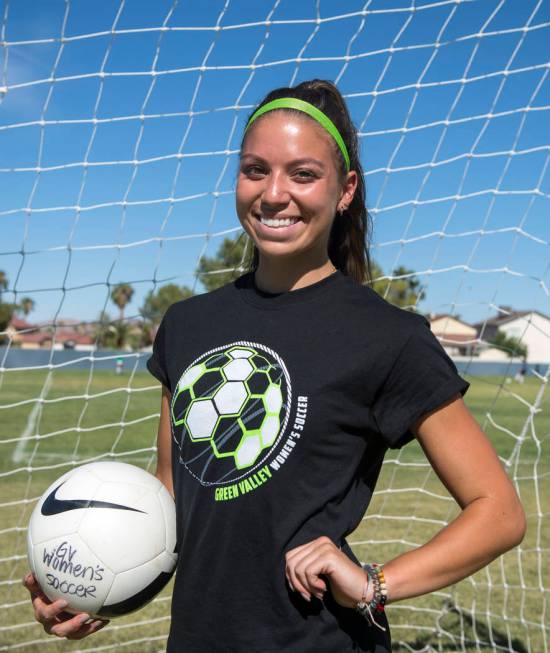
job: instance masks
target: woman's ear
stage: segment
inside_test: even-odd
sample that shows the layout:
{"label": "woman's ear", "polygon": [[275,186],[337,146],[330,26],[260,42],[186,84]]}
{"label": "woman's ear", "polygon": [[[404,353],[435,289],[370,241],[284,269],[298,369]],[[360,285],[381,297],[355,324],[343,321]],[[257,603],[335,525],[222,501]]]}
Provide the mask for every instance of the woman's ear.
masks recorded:
{"label": "woman's ear", "polygon": [[358,184],[358,176],[356,171],[353,170],[348,172],[344,184],[343,190],[339,204],[340,205],[344,205],[347,207],[351,204]]}

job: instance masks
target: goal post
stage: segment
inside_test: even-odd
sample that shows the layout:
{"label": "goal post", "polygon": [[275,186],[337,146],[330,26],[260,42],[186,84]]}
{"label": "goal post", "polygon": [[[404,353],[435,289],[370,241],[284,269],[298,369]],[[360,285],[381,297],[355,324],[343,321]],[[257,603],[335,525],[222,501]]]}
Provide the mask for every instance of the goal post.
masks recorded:
{"label": "goal post", "polygon": [[[36,624],[21,579],[26,570],[26,525],[38,496],[58,476],[77,465],[97,460],[122,460],[153,470],[161,393],[144,366],[160,316],[167,305],[213,286],[204,278],[243,273],[249,253],[234,208],[238,153],[245,120],[268,90],[313,78],[332,79],[343,92],[359,134],[369,208],[374,225],[375,290],[407,310],[421,311],[472,386],[465,400],[495,447],[525,506],[529,529],[522,544],[466,580],[432,594],[388,606],[395,650],[549,653],[549,412],[550,318],[548,250],[550,65],[547,46],[550,28],[549,4],[541,0],[368,0],[241,3],[236,1],[135,3],[125,0],[97,3],[68,0],[37,3],[5,1],[0,14],[0,499],[0,651],[60,650],[57,639],[46,636]],[[372,505],[349,542],[359,558],[383,562],[427,541],[459,512],[416,442],[399,450],[388,450]],[[144,610],[116,622],[80,644],[82,650],[162,652],[169,624],[169,589]]]}

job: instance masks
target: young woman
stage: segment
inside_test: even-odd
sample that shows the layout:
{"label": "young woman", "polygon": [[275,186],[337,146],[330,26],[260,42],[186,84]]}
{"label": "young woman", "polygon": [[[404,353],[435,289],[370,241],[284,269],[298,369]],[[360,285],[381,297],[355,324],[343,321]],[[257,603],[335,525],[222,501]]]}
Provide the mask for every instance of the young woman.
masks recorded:
{"label": "young woman", "polygon": [[[174,494],[177,506],[179,559],[174,588],[168,653],[275,652],[390,652],[392,643],[383,605],[437,590],[470,575],[522,540],[526,517],[494,450],[461,400],[467,386],[421,316],[391,306],[363,283],[368,278],[367,221],[364,186],[356,135],[343,99],[333,83],[315,80],[271,92],[252,116],[244,133],[236,193],[237,214],[254,247],[251,270],[231,284],[173,305],[163,319],[147,367],[163,385],[158,444],[158,476]],[[458,517],[424,545],[391,559],[361,567],[344,539],[356,528],[368,507],[387,447],[401,447],[416,436],[434,469],[462,509]],[[37,618],[49,633],[77,639],[96,631],[101,623],[81,624],[86,615],[68,618],[58,602],[48,603],[31,576],[24,581],[32,594]]]}

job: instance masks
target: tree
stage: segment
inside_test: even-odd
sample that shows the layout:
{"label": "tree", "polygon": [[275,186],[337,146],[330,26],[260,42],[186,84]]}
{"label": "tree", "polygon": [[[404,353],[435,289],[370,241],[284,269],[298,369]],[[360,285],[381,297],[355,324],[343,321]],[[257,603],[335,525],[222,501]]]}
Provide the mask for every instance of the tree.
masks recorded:
{"label": "tree", "polygon": [[527,346],[520,341],[519,339],[512,336],[508,336],[505,332],[498,330],[490,343],[499,349],[505,351],[510,358],[516,357],[527,358],[528,350]]}
{"label": "tree", "polygon": [[153,290],[149,291],[140,310],[140,314],[149,325],[155,325],[159,323],[170,305],[178,301],[186,299],[193,296],[193,291],[186,286],[181,286],[171,283],[160,287],[155,293]]}
{"label": "tree", "polygon": [[120,283],[115,286],[111,292],[111,299],[115,305],[117,305],[120,311],[119,320],[123,322],[124,316],[124,310],[127,304],[131,301],[134,291],[131,285],[127,283]]}
{"label": "tree", "polygon": [[[0,332],[5,331],[11,320],[14,312],[17,308],[16,304],[2,302],[2,295],[8,286],[8,280],[5,272],[0,269]],[[0,334],[0,343],[4,342],[7,338]]]}
{"label": "tree", "polygon": [[94,326],[93,333],[93,337],[95,338],[98,348],[114,348],[116,339],[116,330],[112,322],[110,315],[105,311],[101,311],[98,317],[98,319]]}
{"label": "tree", "polygon": [[0,304],[2,301],[2,296],[3,292],[7,289],[8,285],[8,280],[6,275],[4,271],[0,270]]}
{"label": "tree", "polygon": [[402,308],[411,308],[415,310],[419,302],[425,298],[425,294],[421,287],[421,283],[419,279],[414,276],[414,271],[401,266],[397,268],[393,271],[392,278],[380,278],[385,276],[380,268],[374,261],[371,266],[374,281],[372,286],[375,291],[391,303]]}
{"label": "tree", "polygon": [[122,349],[126,346],[129,336],[130,326],[128,323],[121,320],[119,320],[113,323],[111,330],[109,332],[109,337],[112,338],[113,345],[115,349]]}
{"label": "tree", "polygon": [[0,303],[0,343],[4,342],[6,339],[1,332],[5,331],[10,322],[13,315],[17,307],[17,305],[9,303]]}
{"label": "tree", "polygon": [[[243,274],[244,271],[243,266],[246,262],[251,251],[251,241],[246,233],[242,232],[236,239],[226,238],[223,240],[214,257],[202,257],[199,264],[199,278],[207,291],[211,291],[224,285],[231,282]],[[216,272],[222,270],[224,272]]]}
{"label": "tree", "polygon": [[18,307],[19,312],[22,312],[25,317],[27,317],[29,313],[33,311],[36,305],[34,300],[29,297],[24,297],[21,301]]}

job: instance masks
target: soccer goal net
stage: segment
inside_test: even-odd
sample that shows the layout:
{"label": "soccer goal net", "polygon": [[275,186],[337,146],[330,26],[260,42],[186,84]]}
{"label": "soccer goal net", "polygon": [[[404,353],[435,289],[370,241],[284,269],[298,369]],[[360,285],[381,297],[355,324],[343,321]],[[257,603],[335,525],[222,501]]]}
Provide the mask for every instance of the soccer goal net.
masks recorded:
{"label": "soccer goal net", "polygon": [[[548,244],[550,63],[550,3],[537,0],[273,0],[265,2],[93,0],[4,0],[0,13],[0,651],[62,651],[67,644],[45,634],[36,623],[21,579],[26,571],[26,527],[35,502],[52,481],[75,466],[98,460],[123,460],[153,471],[161,391],[144,366],[161,314],[171,302],[206,291],[244,272],[247,257],[234,207],[238,148],[247,115],[270,89],[314,78],[331,79],[341,89],[358,130],[374,236],[371,246],[376,289],[393,304],[428,315],[433,329],[471,385],[465,400],[494,445],[523,502],[529,527],[522,544],[463,582],[422,597],[393,604],[388,608],[395,651],[549,652],[550,477],[548,371],[550,360],[550,326]],[[372,505],[349,542],[359,559],[383,562],[426,542],[459,512],[415,441],[401,450],[388,450]],[[149,652],[163,650],[169,623],[170,587],[141,611],[116,621],[72,650]]]}

